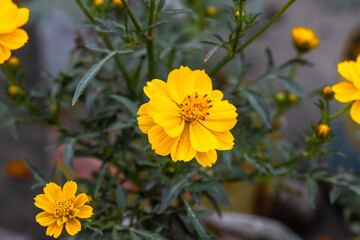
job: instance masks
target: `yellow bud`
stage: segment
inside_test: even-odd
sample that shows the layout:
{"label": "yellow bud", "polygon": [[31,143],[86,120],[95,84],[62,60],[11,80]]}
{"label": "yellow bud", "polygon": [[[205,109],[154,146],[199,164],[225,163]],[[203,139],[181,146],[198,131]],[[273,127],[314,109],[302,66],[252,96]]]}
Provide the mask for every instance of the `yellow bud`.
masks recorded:
{"label": "yellow bud", "polygon": [[87,203],[90,204],[94,203],[93,202],[93,198],[91,196],[87,196],[88,200],[87,198]]}
{"label": "yellow bud", "polygon": [[[235,17],[239,18],[240,16],[240,11],[236,11],[235,16]],[[242,12],[241,17],[243,18],[245,16],[245,12]]]}
{"label": "yellow bud", "polygon": [[113,0],[112,3],[113,6],[117,8],[122,8],[123,6],[123,4],[121,0]]}
{"label": "yellow bud", "polygon": [[322,90],[322,95],[325,100],[332,100],[334,95],[334,93],[331,88],[330,86],[325,86]]}
{"label": "yellow bud", "polygon": [[93,3],[96,7],[99,7],[104,5],[104,0],[94,0]]}
{"label": "yellow bud", "polygon": [[20,88],[16,85],[10,85],[8,88],[8,95],[12,97],[17,95],[20,91]]}
{"label": "yellow bud", "polygon": [[20,65],[20,61],[19,58],[18,58],[14,56],[12,56],[7,62],[7,63],[10,67],[14,67],[14,68],[19,66]]}
{"label": "yellow bud", "polygon": [[291,33],[293,42],[297,50],[301,52],[305,52],[313,49],[317,47],[320,41],[319,39],[313,30],[305,28],[305,27],[300,26],[298,27],[293,28]]}
{"label": "yellow bud", "polygon": [[298,97],[294,94],[290,93],[288,97],[290,102],[295,103],[298,101]]}
{"label": "yellow bud", "polygon": [[217,9],[213,6],[208,6],[206,9],[206,13],[210,16],[215,16],[217,13]]}
{"label": "yellow bud", "polygon": [[276,100],[278,100],[280,102],[284,101],[286,97],[285,93],[283,92],[278,92],[276,95]]}
{"label": "yellow bud", "polygon": [[331,131],[331,128],[326,124],[319,124],[316,129],[316,133],[318,137],[325,139],[326,138],[330,135]]}

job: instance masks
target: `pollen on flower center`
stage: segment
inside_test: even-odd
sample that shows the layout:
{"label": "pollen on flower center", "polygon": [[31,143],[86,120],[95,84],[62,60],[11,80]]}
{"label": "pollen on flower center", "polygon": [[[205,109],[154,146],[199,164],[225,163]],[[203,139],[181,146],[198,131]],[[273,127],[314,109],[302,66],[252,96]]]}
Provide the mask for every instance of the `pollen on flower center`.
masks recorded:
{"label": "pollen on flower center", "polygon": [[67,198],[62,198],[64,199],[60,199],[56,200],[55,205],[55,210],[54,215],[57,217],[68,216],[73,208],[72,202]]}
{"label": "pollen on flower center", "polygon": [[180,113],[183,119],[188,122],[194,122],[192,121],[202,120],[204,121],[207,115],[208,117],[209,114],[208,109],[212,107],[211,102],[213,102],[209,99],[207,94],[203,95],[199,95],[196,91],[195,93],[188,95],[179,106],[180,106]]}

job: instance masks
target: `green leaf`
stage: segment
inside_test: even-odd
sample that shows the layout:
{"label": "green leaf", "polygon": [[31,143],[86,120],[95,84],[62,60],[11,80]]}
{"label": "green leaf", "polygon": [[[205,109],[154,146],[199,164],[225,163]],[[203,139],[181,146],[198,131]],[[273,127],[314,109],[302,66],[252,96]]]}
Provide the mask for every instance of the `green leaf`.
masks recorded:
{"label": "green leaf", "polygon": [[205,226],[203,222],[196,214],[193,210],[190,205],[186,199],[182,194],[181,196],[186,208],[187,214],[196,230],[201,239],[206,240],[216,240],[216,239],[208,230]]}
{"label": "green leaf", "polygon": [[216,46],[209,51],[206,55],[204,59],[204,63],[206,63],[211,57],[220,47],[219,45],[217,46]]}
{"label": "green leaf", "polygon": [[285,89],[292,93],[301,98],[304,97],[304,96],[300,87],[293,79],[286,77],[277,77],[279,78],[275,78],[275,81],[279,82]]}
{"label": "green leaf", "polygon": [[76,139],[72,138],[71,139],[67,141],[62,151],[62,156],[63,154],[64,161],[67,167],[73,172],[74,172],[73,160],[75,148],[76,143]]}
{"label": "green leaf", "polygon": [[246,95],[248,99],[250,104],[259,115],[263,121],[266,126],[270,129],[272,128],[272,121],[269,109],[269,107],[266,101],[259,95],[255,93],[253,93],[247,92]]}
{"label": "green leaf", "polygon": [[112,52],[111,52],[105,57],[91,67],[90,69],[84,76],[80,81],[76,88],[74,96],[72,102],[73,107],[77,101],[84,90],[85,88],[94,77],[108,60],[112,57],[118,52],[114,51]]}
{"label": "green leaf", "polygon": [[270,71],[274,69],[275,65],[272,53],[270,49],[268,48],[266,48],[266,54],[268,62],[268,71]]}
{"label": "green leaf", "polygon": [[106,163],[105,166],[104,164],[96,181],[96,182],[93,195],[93,196],[95,200],[97,196],[100,189],[102,183],[104,179],[106,172],[108,168],[108,164],[110,163]]}
{"label": "green leaf", "polygon": [[331,204],[333,205],[339,197],[341,192],[340,188],[335,186],[334,186],[330,192],[329,195],[329,199]]}
{"label": "green leaf", "polygon": [[318,186],[317,182],[313,179],[311,178],[307,178],[306,183],[307,190],[309,195],[309,199],[311,206],[315,208],[315,202],[316,196],[318,192]]}
{"label": "green leaf", "polygon": [[186,177],[182,176],[184,177],[180,177],[173,181],[168,184],[164,190],[162,196],[161,205],[158,213],[160,213],[164,211],[172,202],[179,194],[184,187],[188,179],[187,175]]}
{"label": "green leaf", "polygon": [[152,240],[165,240],[167,239],[163,237],[156,233],[153,233],[149,231],[142,230],[132,229],[133,232],[140,236],[144,237],[145,239]]}
{"label": "green leaf", "polygon": [[86,44],[85,47],[91,50],[98,52],[106,53],[108,54],[112,52],[112,50],[105,48],[98,47],[97,45],[91,44]]}
{"label": "green leaf", "polygon": [[122,130],[120,129],[130,128],[136,126],[133,122],[121,123],[123,122],[116,122],[112,124],[104,131],[110,132],[111,131]]}
{"label": "green leaf", "polygon": [[43,185],[45,185],[49,182],[47,180],[40,171],[25,158],[24,161],[26,165],[30,170],[33,174],[35,179],[40,183]]}
{"label": "green leaf", "polygon": [[194,211],[197,216],[209,216],[213,215],[213,212],[211,210],[203,209],[201,210],[196,210]]}
{"label": "green leaf", "polygon": [[129,110],[132,115],[137,116],[138,106],[133,102],[127,98],[121,96],[115,95],[111,95],[112,98],[120,102],[121,103]]}
{"label": "green leaf", "polygon": [[133,231],[130,231],[130,240],[141,240],[141,238],[136,235]]}
{"label": "green leaf", "polygon": [[121,186],[117,186],[116,191],[116,199],[117,207],[120,213],[123,215],[125,211],[127,202],[127,198],[126,195]]}

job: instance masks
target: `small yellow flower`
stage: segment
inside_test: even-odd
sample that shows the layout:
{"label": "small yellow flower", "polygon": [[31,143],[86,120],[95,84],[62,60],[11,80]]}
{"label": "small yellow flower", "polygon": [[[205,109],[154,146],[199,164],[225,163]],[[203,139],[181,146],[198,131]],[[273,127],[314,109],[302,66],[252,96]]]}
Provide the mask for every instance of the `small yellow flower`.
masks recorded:
{"label": "small yellow flower", "polygon": [[298,101],[298,97],[294,94],[290,93],[288,96],[290,102],[292,103],[296,103]]}
{"label": "small yellow flower", "polygon": [[93,4],[97,7],[103,6],[104,4],[104,0],[93,0]]}
{"label": "small yellow flower", "polygon": [[320,41],[319,39],[313,30],[305,28],[305,27],[300,26],[292,29],[292,37],[294,45],[299,51],[304,52],[311,50],[317,47]]}
{"label": "small yellow flower", "polygon": [[34,198],[35,202],[34,205],[45,211],[40,213],[36,217],[36,221],[42,226],[47,227],[46,234],[55,238],[59,237],[63,229],[64,225],[66,230],[70,235],[74,235],[81,230],[81,226],[80,221],[76,218],[90,218],[93,214],[93,208],[84,204],[88,201],[88,197],[84,192],[76,196],[77,184],[72,181],[67,181],[63,187],[63,188],[52,182],[48,184],[44,188],[44,194],[39,194]]}
{"label": "small yellow flower", "polygon": [[331,132],[331,128],[326,124],[319,124],[317,127],[316,132],[317,136],[321,137],[319,138],[324,138],[324,139],[328,137],[329,136]]}
{"label": "small yellow flower", "polygon": [[330,86],[326,86],[322,88],[322,97],[323,95],[324,99],[329,100],[333,99],[334,95],[334,93],[331,88]]}
{"label": "small yellow flower", "polygon": [[113,0],[112,3],[113,6],[117,8],[122,8],[123,6],[123,4],[121,0]]}
{"label": "small yellow flower", "polygon": [[23,46],[28,40],[28,35],[24,30],[19,28],[28,23],[29,15],[29,9],[25,8],[19,8],[10,0],[1,0],[0,3],[0,64],[9,59],[11,55],[11,50],[16,50]]}
{"label": "small yellow flower", "polygon": [[230,131],[235,125],[237,115],[235,106],[223,99],[223,95],[221,91],[212,89],[212,83],[210,77],[203,71],[197,70],[193,71],[186,67],[181,66],[181,68],[171,71],[168,76],[167,83],[158,79],[155,79],[148,83],[144,90],[145,94],[149,97],[150,101],[142,105],[138,111],[138,122],[140,130],[148,136],[149,141],[156,153],[160,155],[165,156],[171,154],[172,161],[190,161],[194,158],[204,167],[208,166],[210,167],[217,161],[217,154],[216,150],[229,150],[233,148],[234,143],[234,139]]}
{"label": "small yellow flower", "polygon": [[217,14],[217,10],[216,7],[212,6],[208,6],[206,9],[206,14],[208,14],[210,16],[215,16]]}
{"label": "small yellow flower", "polygon": [[346,61],[339,63],[337,67],[339,73],[348,81],[343,81],[335,85],[331,88],[334,93],[334,98],[340,102],[345,103],[355,101],[350,110],[350,114],[353,120],[359,124],[360,124],[360,54],[355,61]]}
{"label": "small yellow flower", "polygon": [[276,100],[280,102],[283,102],[286,98],[286,94],[283,92],[278,92],[276,95]]}
{"label": "small yellow flower", "polygon": [[11,67],[15,68],[19,67],[20,63],[20,61],[18,57],[13,56],[11,57],[7,60],[7,64]]}
{"label": "small yellow flower", "polygon": [[8,95],[12,97],[16,96],[20,92],[20,88],[16,85],[10,85],[8,88]]}

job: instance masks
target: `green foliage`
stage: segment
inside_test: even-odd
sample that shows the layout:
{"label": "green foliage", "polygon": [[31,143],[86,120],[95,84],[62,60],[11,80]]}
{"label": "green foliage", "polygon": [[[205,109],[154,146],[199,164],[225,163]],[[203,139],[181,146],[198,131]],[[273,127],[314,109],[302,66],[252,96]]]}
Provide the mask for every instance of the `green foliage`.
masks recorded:
{"label": "green foliage", "polygon": [[[333,136],[321,139],[316,133],[316,124],[304,131],[304,137],[299,144],[283,137],[287,130],[282,121],[284,113],[296,107],[298,102],[311,97],[304,94],[295,80],[297,66],[307,66],[306,56],[297,56],[279,65],[275,63],[270,49],[266,49],[267,69],[256,69],[260,76],[252,80],[247,78],[247,73],[251,66],[245,60],[243,50],[268,28],[296,0],[290,0],[266,23],[252,36],[248,30],[256,24],[260,13],[246,13],[245,8],[246,0],[224,1],[212,1],[219,14],[210,17],[206,14],[207,0],[183,0],[183,7],[177,9],[165,4],[165,0],[153,0],[123,1],[124,8],[116,8],[108,1],[100,8],[93,7],[91,0],[76,0],[79,8],[88,19],[86,26],[92,34],[89,38],[80,35],[78,44],[74,46],[67,71],[54,76],[46,75],[47,81],[52,84],[52,90],[34,86],[15,97],[6,96],[0,99],[0,126],[10,129],[16,136],[16,126],[26,123],[34,123],[49,127],[58,133],[58,137],[47,149],[53,151],[61,147],[64,162],[69,171],[57,165],[53,169],[50,180],[63,183],[74,177],[83,190],[93,197],[94,217],[82,223],[84,227],[75,239],[217,239],[202,221],[212,214],[201,201],[206,198],[221,216],[220,204],[232,209],[223,184],[240,181],[248,181],[255,184],[259,181],[278,182],[290,178],[301,179],[306,182],[310,203],[316,208],[316,198],[321,182],[333,186],[329,196],[331,204],[339,203],[344,206],[346,219],[350,222],[358,209],[360,178],[351,171],[342,171],[333,176],[318,159],[340,152],[326,149]],[[147,81],[156,78],[166,80],[169,71],[182,65],[189,66],[192,70],[205,68],[212,78],[214,86],[224,92],[225,98],[237,107],[238,122],[232,132],[235,137],[235,145],[232,150],[219,153],[217,163],[211,168],[203,168],[195,162],[172,162],[169,158],[156,155],[150,146],[147,137],[138,129],[136,117],[139,106],[146,101],[143,89]],[[89,173],[92,179],[75,176],[74,162],[80,157],[94,159],[102,165],[97,171]],[[330,115],[329,101],[317,93],[314,97],[321,116],[319,123],[329,124],[349,109]],[[12,70],[4,63],[2,72],[7,80],[6,85],[16,84],[25,90],[26,80],[22,69]],[[40,186],[50,182],[31,162],[25,161]],[[230,63],[235,71],[224,74],[221,68]],[[306,161],[308,165],[305,170],[299,167],[299,161]],[[359,225],[354,224],[354,229],[360,229]]]}

